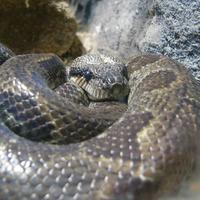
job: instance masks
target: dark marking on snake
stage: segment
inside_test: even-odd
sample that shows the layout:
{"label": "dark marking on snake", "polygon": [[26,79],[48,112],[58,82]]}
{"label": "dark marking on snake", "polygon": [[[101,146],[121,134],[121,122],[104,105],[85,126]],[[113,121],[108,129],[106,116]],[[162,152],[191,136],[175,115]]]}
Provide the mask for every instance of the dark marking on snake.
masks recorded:
{"label": "dark marking on snake", "polygon": [[[138,91],[139,90],[143,92],[148,91],[152,91],[152,90],[170,87],[170,83],[171,85],[175,80],[176,82],[176,76],[173,71],[165,71],[167,70],[163,71],[153,72],[145,77],[138,87]],[[159,82],[161,84],[156,84]],[[145,84],[142,83],[146,82],[145,83]],[[145,87],[142,86],[145,85]]]}

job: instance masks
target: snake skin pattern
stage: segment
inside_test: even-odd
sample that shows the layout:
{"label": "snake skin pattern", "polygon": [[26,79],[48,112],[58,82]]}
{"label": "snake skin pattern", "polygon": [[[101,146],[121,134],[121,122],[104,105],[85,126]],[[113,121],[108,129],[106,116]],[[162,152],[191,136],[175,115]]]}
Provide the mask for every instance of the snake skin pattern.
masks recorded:
{"label": "snake skin pattern", "polygon": [[[0,66],[0,117],[2,121],[0,125],[0,200],[14,200],[18,199],[29,200],[125,200],[135,200],[156,199],[159,195],[175,189],[179,184],[191,171],[195,163],[199,128],[200,128],[200,92],[199,85],[185,68],[178,63],[162,56],[147,55],[135,57],[127,64],[130,92],[128,100],[128,109],[116,122],[106,129],[113,121],[105,120],[103,114],[76,105],[57,95],[48,87],[49,75],[47,69],[39,73],[40,67],[53,69],[54,76],[60,77],[62,83],[65,79],[62,63],[59,58],[51,54],[42,54],[38,55],[23,55],[10,58]],[[75,143],[64,145],[50,144],[27,140],[24,136],[34,137],[37,133],[42,141],[45,138],[62,143],[62,139]],[[80,134],[84,141],[76,143]],[[97,136],[87,139],[88,134]],[[47,77],[46,81],[42,79],[42,75]],[[56,139],[55,135],[59,135],[60,139]],[[56,83],[52,88],[61,83]],[[20,137],[13,132],[19,133]]]}

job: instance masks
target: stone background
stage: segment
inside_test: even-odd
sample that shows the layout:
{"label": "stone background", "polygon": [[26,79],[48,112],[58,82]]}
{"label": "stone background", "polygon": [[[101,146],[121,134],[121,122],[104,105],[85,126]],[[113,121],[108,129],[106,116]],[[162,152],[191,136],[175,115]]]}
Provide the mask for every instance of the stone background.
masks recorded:
{"label": "stone background", "polygon": [[88,48],[86,43],[85,45],[87,49],[107,48],[117,52],[122,56],[126,58],[142,52],[146,52],[166,55],[186,65],[193,73],[198,80],[200,80],[200,1],[198,0],[108,0],[75,0],[72,2],[83,9],[77,9],[77,16],[83,18],[86,11],[90,7],[89,15],[83,19],[87,22],[89,31],[92,36],[92,43]]}

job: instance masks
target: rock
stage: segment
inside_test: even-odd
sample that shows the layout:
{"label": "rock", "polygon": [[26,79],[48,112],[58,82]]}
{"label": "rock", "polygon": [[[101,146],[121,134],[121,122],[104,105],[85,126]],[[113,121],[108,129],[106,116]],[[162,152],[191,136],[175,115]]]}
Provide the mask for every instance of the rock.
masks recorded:
{"label": "rock", "polygon": [[[0,40],[6,44],[17,53],[42,52],[52,52],[74,58],[80,55],[84,52],[81,41],[88,52],[97,49],[107,49],[112,51],[126,59],[134,55],[144,52],[160,54],[166,55],[181,62],[191,69],[196,78],[200,81],[200,25],[199,21],[200,15],[200,0],[194,0],[119,0],[36,0],[0,0]],[[81,43],[76,35],[77,27],[77,23],[73,16],[74,12],[78,20],[84,25],[78,30],[80,31]]]}
{"label": "rock", "polygon": [[200,81],[200,17],[200,0],[189,0],[191,1],[183,0],[156,0],[153,5],[153,15],[147,28],[142,39],[138,42],[140,50],[146,52],[157,53],[161,53],[181,62],[191,69],[196,78]]}
{"label": "rock", "polygon": [[89,47],[85,43],[86,48],[95,50],[99,48],[107,48],[117,52],[123,57],[127,58],[133,55],[143,52],[153,53],[166,55],[186,65],[193,73],[198,80],[200,80],[200,25],[199,21],[200,15],[200,1],[198,0],[149,0],[102,0],[97,2],[96,7],[93,6],[92,14],[89,20],[89,32],[91,35],[92,41]]}
{"label": "rock", "polygon": [[[77,39],[76,35],[77,27],[77,23],[73,15],[73,11],[66,2],[59,0],[0,0],[0,40],[18,54],[24,53],[37,52],[52,52],[57,54],[61,56],[62,55],[67,53],[70,54],[75,52],[77,55],[70,55],[75,57],[82,54],[82,50],[81,43],[76,41]],[[74,46],[72,45],[77,44]]]}
{"label": "rock", "polygon": [[116,0],[103,0],[98,3],[96,7],[93,11],[89,23],[89,32],[91,33],[94,42],[97,41],[93,45],[93,49],[102,48],[107,48],[117,52],[123,57],[127,58],[131,55],[138,54],[139,50],[137,46],[136,40],[143,29],[144,24],[147,19],[148,9],[150,6],[149,0],[130,0],[126,1]]}

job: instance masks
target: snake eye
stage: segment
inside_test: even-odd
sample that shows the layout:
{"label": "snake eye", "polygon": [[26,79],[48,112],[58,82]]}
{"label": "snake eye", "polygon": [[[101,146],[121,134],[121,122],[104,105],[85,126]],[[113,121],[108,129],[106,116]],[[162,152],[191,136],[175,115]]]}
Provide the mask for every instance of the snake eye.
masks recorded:
{"label": "snake eye", "polygon": [[93,76],[93,74],[89,69],[85,69],[85,71],[84,69],[82,73],[84,74],[82,74],[87,81],[91,80]]}

